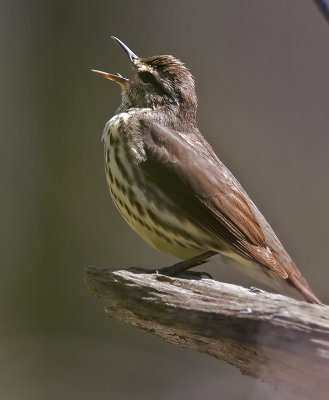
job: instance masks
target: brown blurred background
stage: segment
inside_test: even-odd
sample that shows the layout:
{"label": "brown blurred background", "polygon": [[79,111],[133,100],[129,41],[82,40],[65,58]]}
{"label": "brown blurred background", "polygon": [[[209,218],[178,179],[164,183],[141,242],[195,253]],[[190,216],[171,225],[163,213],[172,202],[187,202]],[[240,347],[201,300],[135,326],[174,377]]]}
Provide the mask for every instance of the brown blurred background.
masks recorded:
{"label": "brown blurred background", "polygon": [[[103,127],[121,101],[119,88],[91,73],[91,67],[129,76],[129,64],[123,52],[108,38],[112,33],[125,42],[139,55],[172,54],[186,62],[196,79],[199,102],[199,122],[200,128],[264,214],[295,261],[322,300],[329,303],[328,281],[329,127],[329,27],[310,0],[164,1],[113,1],[97,0],[88,2],[68,0],[44,1],[2,0],[0,7],[1,75],[0,209],[1,227],[0,337],[0,399],[146,399],[274,399],[269,389],[220,361],[173,346],[124,324],[104,318],[103,303],[89,293],[83,283],[84,268],[89,265],[106,266],[166,266],[174,259],[158,253],[137,237],[123,221],[110,201],[103,171],[103,151],[100,139]],[[247,285],[255,284],[223,265],[217,258],[205,268],[218,279]]]}

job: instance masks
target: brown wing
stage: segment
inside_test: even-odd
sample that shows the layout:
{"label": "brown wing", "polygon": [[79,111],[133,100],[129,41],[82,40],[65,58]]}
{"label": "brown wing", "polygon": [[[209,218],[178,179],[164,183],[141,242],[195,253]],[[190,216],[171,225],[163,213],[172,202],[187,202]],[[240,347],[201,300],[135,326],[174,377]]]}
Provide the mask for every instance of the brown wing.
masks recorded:
{"label": "brown wing", "polygon": [[186,135],[157,124],[140,121],[141,127],[141,133],[146,159],[140,166],[149,179],[153,181],[165,193],[169,193],[177,206],[181,208],[182,213],[186,215],[203,229],[225,242],[228,246],[249,259],[266,267],[282,278],[294,281],[298,279],[300,284],[293,282],[294,286],[305,286],[304,290],[313,293],[272,230],[269,225],[229,170],[221,163],[210,146],[197,130]]}

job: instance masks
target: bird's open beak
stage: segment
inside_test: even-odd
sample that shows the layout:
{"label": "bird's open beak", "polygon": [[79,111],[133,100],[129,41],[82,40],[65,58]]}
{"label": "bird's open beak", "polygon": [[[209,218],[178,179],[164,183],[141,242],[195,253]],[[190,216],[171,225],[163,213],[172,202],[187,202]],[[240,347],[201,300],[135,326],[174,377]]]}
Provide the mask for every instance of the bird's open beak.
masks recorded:
{"label": "bird's open beak", "polygon": [[[112,74],[97,70],[92,69],[91,71],[96,73],[102,76],[107,79],[108,79],[117,83],[121,86],[124,87],[129,80],[128,79],[123,77],[119,74]],[[117,38],[113,36],[110,37],[117,43],[121,46],[128,56],[131,62],[134,63],[134,60],[138,58],[138,56],[129,49],[122,41]]]}
{"label": "bird's open beak", "polygon": [[111,80],[117,83],[121,86],[121,85],[125,85],[128,80],[128,79],[123,77],[119,74],[116,75],[112,74],[97,70],[92,69],[91,71],[96,73],[102,76],[107,79]]}
{"label": "bird's open beak", "polygon": [[113,36],[110,37],[119,45],[121,46],[128,56],[131,62],[135,62],[133,61],[139,57],[129,49],[122,41],[117,38]]}

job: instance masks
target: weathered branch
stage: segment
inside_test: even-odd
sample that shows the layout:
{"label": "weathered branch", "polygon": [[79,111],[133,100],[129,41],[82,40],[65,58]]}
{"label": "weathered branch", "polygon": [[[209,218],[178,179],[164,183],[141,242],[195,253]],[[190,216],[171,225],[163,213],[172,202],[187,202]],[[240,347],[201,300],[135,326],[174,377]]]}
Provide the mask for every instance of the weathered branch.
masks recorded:
{"label": "weathered branch", "polygon": [[175,278],[162,275],[142,273],[136,270],[112,270],[91,268],[87,269],[86,284],[95,295],[111,303],[104,309],[109,316],[129,323],[143,330],[159,336],[168,342],[213,356],[229,363],[240,369],[242,373],[262,380],[273,386],[282,399],[327,399],[329,391],[329,307],[309,304],[262,291],[249,289],[208,279],[195,280]]}

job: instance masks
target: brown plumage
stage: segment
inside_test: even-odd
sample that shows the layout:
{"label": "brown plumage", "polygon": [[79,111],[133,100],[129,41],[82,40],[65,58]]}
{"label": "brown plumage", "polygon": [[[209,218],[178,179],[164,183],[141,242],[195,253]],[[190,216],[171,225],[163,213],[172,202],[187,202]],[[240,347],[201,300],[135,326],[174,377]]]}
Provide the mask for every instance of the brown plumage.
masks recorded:
{"label": "brown plumage", "polygon": [[320,303],[265,219],[236,179],[218,158],[209,144],[197,129],[196,116],[197,100],[192,76],[185,66],[172,56],[156,56],[148,58],[139,58],[120,41],[115,39],[126,51],[134,67],[133,77],[129,80],[122,77],[96,71],[107,78],[116,81],[122,88],[122,104],[113,118],[107,123],[104,132],[107,177],[112,197],[119,210],[130,225],[149,243],[160,250],[185,258],[212,251],[222,254],[224,261],[235,266],[250,275],[294,297],[304,299],[312,303]]}

